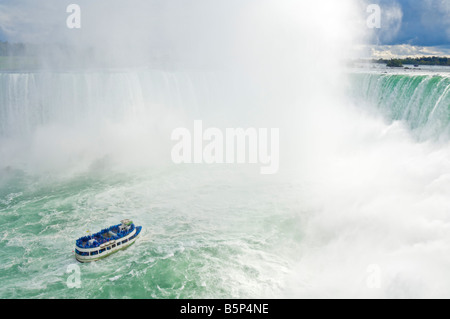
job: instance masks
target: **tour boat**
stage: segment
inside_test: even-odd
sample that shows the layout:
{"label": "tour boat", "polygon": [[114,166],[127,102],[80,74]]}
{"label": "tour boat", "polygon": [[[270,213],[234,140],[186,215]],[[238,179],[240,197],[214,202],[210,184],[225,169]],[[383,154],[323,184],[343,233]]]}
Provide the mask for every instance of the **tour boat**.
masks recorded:
{"label": "tour boat", "polygon": [[136,241],[142,229],[142,226],[135,226],[131,220],[127,219],[121,221],[121,224],[112,226],[92,235],[82,237],[76,240],[75,256],[78,261],[83,263],[96,261],[128,247]]}

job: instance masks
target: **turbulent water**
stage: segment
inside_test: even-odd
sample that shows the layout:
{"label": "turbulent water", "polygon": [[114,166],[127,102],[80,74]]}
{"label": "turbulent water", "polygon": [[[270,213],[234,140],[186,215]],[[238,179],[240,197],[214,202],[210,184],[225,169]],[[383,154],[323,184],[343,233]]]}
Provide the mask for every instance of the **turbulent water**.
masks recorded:
{"label": "turbulent water", "polygon": [[[310,139],[332,141],[309,148],[307,153],[318,151],[320,159],[306,175],[287,168],[274,176],[261,176],[255,167],[232,165],[198,165],[176,166],[170,162],[170,130],[197,118],[208,119],[212,125],[253,123],[255,109],[264,104],[264,98],[254,92],[246,79],[230,73],[218,74],[199,71],[174,72],[149,70],[131,71],[94,71],[88,72],[70,72],[0,73],[0,266],[0,298],[224,298],[370,296],[382,297],[429,296],[449,294],[449,289],[439,283],[447,275],[450,261],[443,255],[449,241],[448,191],[450,185],[447,141],[449,132],[450,78],[445,76],[403,74],[359,73],[350,75],[348,105],[326,130],[311,129]],[[132,247],[96,263],[77,265],[73,252],[75,239],[119,222],[122,218],[130,218],[143,227],[143,234]],[[367,266],[378,264],[383,272],[382,286],[374,289],[366,284]],[[80,268],[81,288],[69,288],[69,270],[74,263]],[[313,116],[329,123],[325,114]],[[238,109],[239,118],[232,116]]]}
{"label": "turbulent water", "polygon": [[[240,103],[246,103],[245,96],[234,92],[227,74],[224,78],[212,73],[191,71],[182,72],[132,71],[0,73],[0,127],[2,163],[0,186],[1,240],[0,297],[7,298],[184,298],[277,296],[282,292],[284,278],[291,268],[290,263],[297,258],[290,255],[289,249],[298,245],[301,237],[297,212],[300,208],[290,183],[260,176],[257,169],[233,166],[176,166],[170,162],[171,132],[184,118],[195,119],[201,114],[202,119],[221,117],[224,106],[239,107],[229,96],[238,96]],[[143,232],[136,245],[98,263],[77,264],[73,252],[75,239],[118,222],[124,218],[130,218],[143,227]],[[74,263],[80,267],[81,288],[69,288],[67,282],[71,274],[67,272]],[[215,103],[216,112],[208,111],[211,103]],[[239,91],[240,83],[235,77],[235,91]]]}

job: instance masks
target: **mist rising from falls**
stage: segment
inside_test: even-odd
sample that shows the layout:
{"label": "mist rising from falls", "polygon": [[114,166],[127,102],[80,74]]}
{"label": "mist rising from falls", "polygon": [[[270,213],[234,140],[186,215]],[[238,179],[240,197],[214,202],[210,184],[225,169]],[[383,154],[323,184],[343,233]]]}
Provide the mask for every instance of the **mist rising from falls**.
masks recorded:
{"label": "mist rising from falls", "polygon": [[245,75],[231,72],[216,72],[200,70],[171,71],[144,69],[131,70],[75,71],[10,72],[0,74],[0,133],[2,157],[1,162],[2,166],[20,167],[23,161],[37,169],[42,164],[44,169],[73,169],[79,166],[86,168],[90,163],[106,157],[133,165],[133,159],[139,159],[140,164],[168,163],[170,159],[171,131],[181,125],[190,126],[195,119],[203,119],[213,125],[236,125],[244,123],[256,124],[260,116],[254,111],[262,111],[265,106],[263,101],[259,101],[251,82]]}
{"label": "mist rising from falls", "polygon": [[[421,298],[449,296],[450,291],[441,281],[449,278],[449,260],[443,255],[450,243],[450,221],[448,211],[450,204],[447,194],[450,190],[450,146],[448,133],[449,77],[420,75],[376,74],[367,71],[357,74],[351,74],[348,107],[339,109],[340,116],[327,123],[330,133],[323,141],[320,156],[311,178],[310,188],[306,191],[312,210],[317,212],[309,221],[304,244],[304,255],[293,276],[296,287],[292,285],[287,294],[303,297],[325,297]],[[377,283],[373,285],[374,277]]]}
{"label": "mist rising from falls", "polygon": [[[0,108],[1,166],[33,166],[32,170],[65,169],[77,166],[89,167],[89,163],[107,157],[122,162],[139,158],[141,162],[168,161],[170,154],[170,133],[175,127],[190,127],[196,118],[213,127],[273,127],[282,129],[286,162],[296,163],[311,152],[302,150],[302,142],[317,146],[318,142],[306,134],[315,120],[316,111],[325,115],[340,90],[341,59],[346,56],[354,36],[347,21],[356,13],[354,1],[310,3],[306,4],[295,1],[231,1],[220,5],[200,0],[187,6],[179,1],[169,4],[152,1],[135,0],[132,5],[124,5],[122,1],[80,1],[84,22],[80,31],[54,27],[57,23],[55,9],[39,10],[35,15],[27,11],[22,14],[35,22],[35,28],[21,35],[25,41],[34,37],[42,43],[52,43],[54,38],[69,46],[67,50],[58,50],[52,44],[50,52],[43,51],[39,57],[43,70],[2,73],[0,80]],[[160,53],[166,67],[152,65],[155,51]],[[11,5],[9,14],[16,12],[16,5]],[[328,52],[340,52],[330,59]],[[50,37],[48,31],[53,26],[55,33]],[[104,16],[104,7],[109,7],[108,16]],[[327,94],[321,94],[325,85]]]}
{"label": "mist rising from falls", "polygon": [[[290,273],[280,286],[286,297],[413,297],[450,295],[446,282],[449,277],[450,262],[446,256],[450,241],[449,199],[450,185],[450,150],[447,139],[433,140],[448,133],[448,79],[442,78],[368,74],[346,77],[340,59],[347,57],[355,33],[346,23],[356,10],[352,1],[278,1],[231,1],[216,7],[209,1],[199,1],[193,6],[152,1],[133,1],[136,7],[122,1],[83,1],[84,23],[80,33],[56,32],[59,39],[65,39],[77,49],[73,53],[78,65],[106,65],[112,69],[60,69],[67,56],[58,52],[49,58],[42,57],[47,68],[35,72],[23,71],[0,73],[0,167],[18,168],[33,173],[93,172],[108,167],[123,167],[127,170],[152,169],[169,164],[170,173],[161,177],[164,187],[150,198],[161,185],[151,179],[132,185],[114,185],[99,196],[89,194],[80,200],[75,193],[73,201],[88,202],[79,210],[95,214],[98,222],[104,217],[100,212],[112,203],[163,228],[175,210],[174,220],[204,220],[202,214],[220,214],[225,223],[232,207],[235,220],[227,230],[252,225],[255,219],[272,216],[272,205],[279,207],[277,213],[286,218],[287,229],[277,224],[280,216],[271,217],[264,228],[254,230],[257,235],[288,233],[286,237],[294,239],[294,243],[283,241],[278,250],[286,255],[262,254],[266,258],[274,258],[274,264],[261,273]],[[170,166],[171,131],[180,126],[190,128],[196,118],[213,127],[280,127],[280,174],[263,179],[255,175],[230,174],[226,169],[217,173],[202,165],[200,174]],[[181,67],[176,62],[168,68],[147,69],[145,57],[154,42],[180,55]],[[370,265],[377,265],[381,271],[381,287],[372,288],[367,283]],[[147,211],[155,202],[161,203],[160,220],[151,220]],[[245,281],[254,284],[252,292],[260,292],[253,272]],[[129,61],[138,61],[139,68],[118,70]],[[259,259],[250,259],[262,270],[267,264]],[[77,54],[92,45],[92,56]],[[108,17],[104,17],[104,6],[111,8]],[[350,96],[346,95],[347,81],[351,84]],[[124,193],[133,200],[123,200]],[[209,223],[201,226],[210,231]],[[118,20],[118,25],[108,23]]]}

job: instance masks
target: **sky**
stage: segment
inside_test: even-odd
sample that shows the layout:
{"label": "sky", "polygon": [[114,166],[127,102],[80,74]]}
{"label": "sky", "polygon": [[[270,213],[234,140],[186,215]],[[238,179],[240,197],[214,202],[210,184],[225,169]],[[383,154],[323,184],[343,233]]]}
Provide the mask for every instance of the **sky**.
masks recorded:
{"label": "sky", "polygon": [[379,5],[381,9],[381,28],[374,30],[372,39],[368,45],[371,57],[380,58],[433,55],[450,56],[450,0],[379,0],[375,1],[367,0]]}
{"label": "sky", "polygon": [[[450,0],[353,0],[361,2],[365,5],[372,4],[378,4],[381,9],[381,28],[374,30],[367,44],[373,55],[396,54],[424,55],[431,54],[450,54]],[[64,32],[53,33],[56,26],[63,24],[67,16],[64,9],[71,3],[76,3],[82,6],[97,7],[97,13],[103,11],[98,23],[104,25],[110,8],[123,5],[123,1],[94,1],[78,0],[64,1],[45,0],[41,1],[31,0],[0,0],[0,40],[14,42],[22,42],[44,41],[51,39],[55,41],[64,41]],[[233,25],[233,20],[224,18],[229,14],[238,15],[240,10],[246,10],[244,3],[252,3],[257,5],[258,0],[238,1],[230,0],[226,1],[217,0],[213,1],[193,0],[182,1],[178,0],[148,0],[141,10],[136,4],[136,11],[141,11],[137,20],[147,15],[149,19],[155,23],[151,26],[169,33],[165,38],[180,30],[170,29],[181,20],[185,28],[193,34],[197,31],[205,34],[205,30],[196,29],[200,24],[186,18],[190,11],[199,10],[205,14],[195,16],[206,21],[210,19],[212,23]],[[142,0],[129,1],[128,10],[134,6],[130,3],[143,3]],[[117,16],[111,16],[111,22],[119,20]],[[211,35],[210,39],[214,41],[215,35]],[[90,22],[95,25],[95,17]],[[229,6],[230,1],[235,4]],[[114,24],[110,28],[114,30]],[[363,16],[368,13],[362,12]],[[131,24],[135,23],[132,18]]]}
{"label": "sky", "polygon": [[383,11],[381,26],[378,39],[380,45],[386,45],[407,44],[421,46],[441,46],[450,44],[450,0],[380,0],[377,2]]}

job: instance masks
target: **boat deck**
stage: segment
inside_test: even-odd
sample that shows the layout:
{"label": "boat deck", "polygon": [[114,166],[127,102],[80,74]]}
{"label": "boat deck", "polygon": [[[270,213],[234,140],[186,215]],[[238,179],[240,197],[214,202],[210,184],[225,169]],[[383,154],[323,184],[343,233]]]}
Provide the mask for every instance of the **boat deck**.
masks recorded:
{"label": "boat deck", "polygon": [[112,226],[106,229],[104,229],[99,232],[92,235],[87,236],[80,238],[76,241],[76,245],[80,248],[86,249],[98,247],[103,244],[109,242],[113,240],[117,240],[131,233],[135,228],[134,223],[127,229],[122,229],[120,224],[118,225]]}

